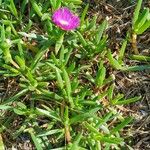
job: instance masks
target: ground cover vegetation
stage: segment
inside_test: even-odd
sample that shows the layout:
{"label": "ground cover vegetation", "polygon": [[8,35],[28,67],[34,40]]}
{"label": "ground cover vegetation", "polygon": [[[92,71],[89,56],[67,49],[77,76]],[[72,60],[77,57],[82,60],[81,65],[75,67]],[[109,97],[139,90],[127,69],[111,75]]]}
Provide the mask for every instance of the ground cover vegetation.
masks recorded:
{"label": "ground cover vegetation", "polygon": [[[0,99],[0,150],[16,148],[14,149],[61,150],[67,149],[70,150],[97,150],[126,149],[133,150],[135,142],[132,125],[136,122],[136,117],[133,110],[129,110],[130,106],[139,105],[145,96],[140,92],[134,95],[128,95],[127,88],[124,92],[118,89],[121,83],[118,82],[118,77],[123,78],[124,74],[132,74],[136,72],[149,76],[150,64],[149,65],[150,58],[148,54],[143,52],[138,40],[143,35],[149,32],[150,24],[150,17],[149,4],[141,0],[129,2],[129,6],[134,6],[130,15],[130,22],[125,31],[117,49],[111,47],[112,36],[111,18],[106,16],[99,20],[97,12],[92,13],[100,5],[106,9],[109,10],[105,2],[73,0],[33,0],[0,0]],[[146,78],[146,85],[150,83]],[[117,33],[113,32],[114,38]],[[147,143],[147,149],[150,148]],[[125,80],[124,86],[127,84]]]}

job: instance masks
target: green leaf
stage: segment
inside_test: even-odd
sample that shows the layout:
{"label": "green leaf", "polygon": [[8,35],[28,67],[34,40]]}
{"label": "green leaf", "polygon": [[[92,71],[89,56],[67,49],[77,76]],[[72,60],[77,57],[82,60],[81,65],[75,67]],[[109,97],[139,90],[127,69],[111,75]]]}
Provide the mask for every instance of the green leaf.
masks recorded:
{"label": "green leaf", "polygon": [[144,61],[150,61],[150,57],[149,56],[137,55],[130,55],[129,58],[133,60]]}
{"label": "green leaf", "polygon": [[95,127],[98,128],[102,125],[106,123],[108,121],[109,121],[112,116],[113,113],[111,112],[109,112],[100,119],[98,121]]}
{"label": "green leaf", "polygon": [[40,8],[35,0],[30,0],[31,3],[34,10],[40,18],[41,17],[42,17],[43,14],[42,13],[40,9]]}
{"label": "green leaf", "polygon": [[8,110],[13,108],[10,106],[4,105],[0,105],[0,110]]}
{"label": "green leaf", "polygon": [[118,94],[115,98],[110,101],[112,103],[110,104],[115,104],[116,103],[120,100],[123,99],[124,95],[125,94]]}
{"label": "green leaf", "polygon": [[61,148],[56,148],[50,150],[65,150],[67,148],[65,147],[59,147]]}
{"label": "green leaf", "polygon": [[126,67],[122,67],[121,70],[126,71],[139,71],[150,70],[150,65],[138,65],[140,66],[136,66]]}
{"label": "green leaf", "polygon": [[32,131],[28,132],[30,133],[32,139],[37,150],[43,150],[43,149],[41,145],[42,144],[40,144],[38,139]]}
{"label": "green leaf", "polygon": [[59,61],[56,57],[54,53],[52,51],[51,56],[51,58],[56,66],[59,66]]}
{"label": "green leaf", "polygon": [[[0,43],[0,48],[1,48],[3,53],[3,57],[6,63],[8,63],[12,62],[12,57],[10,51],[10,46],[11,46],[9,42],[10,41],[6,42]],[[4,38],[3,35],[2,38]],[[1,33],[1,35],[2,35],[2,34]],[[4,63],[4,65],[5,65],[5,64]]]}
{"label": "green leaf", "polygon": [[19,55],[15,56],[15,59],[19,65],[22,71],[24,71],[26,66],[25,65],[25,60],[19,56],[17,56]]}
{"label": "green leaf", "polygon": [[82,137],[82,133],[79,133],[75,138],[75,139],[70,149],[71,150],[75,150],[79,149],[79,145],[78,147],[80,141]]}
{"label": "green leaf", "polygon": [[64,61],[65,59],[64,66],[67,65],[68,62],[72,51],[73,49],[74,48],[69,48],[69,49],[66,55],[65,56]]}
{"label": "green leaf", "polygon": [[150,29],[150,20],[146,21],[142,27],[138,29],[139,30],[135,32],[139,35],[146,31],[149,27]]}
{"label": "green leaf", "polygon": [[18,46],[19,54],[22,60],[25,61],[24,58],[24,54],[22,46],[23,41],[21,40],[19,40],[17,44]]}
{"label": "green leaf", "polygon": [[96,80],[95,81],[98,86],[102,86],[105,79],[106,73],[106,68],[104,67],[100,68],[99,68],[96,78]]}
{"label": "green leaf", "polygon": [[46,62],[46,63],[49,67],[55,71],[58,70],[60,72],[62,72],[58,67],[53,64],[49,62]]}
{"label": "green leaf", "polygon": [[21,12],[23,15],[25,10],[27,3],[28,5],[28,0],[23,0],[23,2],[21,4]]}
{"label": "green leaf", "polygon": [[93,77],[92,76],[88,71],[87,73],[86,71],[85,76],[90,82],[94,83],[95,82]]}
{"label": "green leaf", "polygon": [[83,101],[79,101],[80,104],[87,106],[93,106],[97,105],[97,102],[96,101],[88,100],[84,101],[83,99]]}
{"label": "green leaf", "polygon": [[49,13],[44,13],[42,16],[41,20],[42,22],[46,20],[47,20],[51,19],[49,17]]}
{"label": "green leaf", "polygon": [[99,132],[97,128],[94,127],[90,124],[86,122],[85,121],[84,125],[87,129],[93,133],[94,133],[100,136],[103,136],[102,133]]}
{"label": "green leaf", "polygon": [[89,4],[87,4],[82,13],[81,17],[80,21],[81,20],[80,26],[82,27],[82,25],[83,25],[85,21],[85,16],[87,15],[88,7],[89,9]]}
{"label": "green leaf", "polygon": [[109,87],[108,92],[108,94],[107,95],[110,101],[111,101],[113,97],[114,87],[115,89],[115,84],[113,84]]}
{"label": "green leaf", "polygon": [[61,7],[62,0],[57,0],[55,9],[57,9]]}
{"label": "green leaf", "polygon": [[78,4],[78,5],[82,3],[82,0],[63,0],[68,3]]}
{"label": "green leaf", "polygon": [[131,117],[127,117],[129,118],[126,118],[119,124],[110,131],[111,133],[112,134],[113,134],[120,131],[122,129],[134,119]]}
{"label": "green leaf", "polygon": [[135,102],[140,100],[141,98],[141,96],[136,96],[136,97],[128,99],[124,100],[126,99],[122,100],[120,100],[115,103],[114,105],[123,105]]}
{"label": "green leaf", "polygon": [[1,27],[0,25],[1,31],[1,40],[0,38],[1,43],[4,43],[6,39],[5,36],[5,32],[4,23]]}
{"label": "green leaf", "polygon": [[28,88],[30,91],[34,91],[38,85],[37,81],[34,76],[29,69],[25,72],[27,72],[25,75],[30,82],[30,86],[29,84]]}
{"label": "green leaf", "polygon": [[48,49],[44,47],[40,50],[39,51],[36,55],[33,61],[31,62],[33,62],[30,66],[31,70],[34,70],[37,66],[40,61],[44,56],[44,54]]}
{"label": "green leaf", "polygon": [[56,0],[49,0],[52,7],[54,10],[56,7]]}
{"label": "green leaf", "polygon": [[58,129],[50,130],[52,129],[44,131],[43,131],[38,134],[37,137],[40,137],[52,135],[59,133],[64,133],[64,129]]}
{"label": "green leaf", "polygon": [[13,110],[15,114],[16,113],[18,115],[23,115],[27,112],[23,110],[18,108],[14,108]]}
{"label": "green leaf", "polygon": [[83,47],[87,46],[87,42],[86,41],[82,35],[78,30],[77,32],[76,32]]}
{"label": "green leaf", "polygon": [[41,91],[42,95],[43,95],[49,99],[53,100],[54,101],[62,101],[63,99],[64,98],[55,93],[44,89],[41,89]]}
{"label": "green leaf", "polygon": [[27,120],[26,118],[24,122],[19,129],[17,129],[13,135],[13,137],[14,139],[18,137],[19,135],[23,133],[27,126],[27,123],[25,122],[28,122],[28,118]]}
{"label": "green leaf", "polygon": [[133,17],[133,21],[132,26],[134,26],[136,21],[138,20],[139,15],[142,3],[143,0],[138,0],[137,5],[135,9]]}
{"label": "green leaf", "polygon": [[8,70],[12,73],[19,74],[19,73],[18,69],[16,69],[9,65],[3,64],[2,67]]}
{"label": "green leaf", "polygon": [[65,50],[63,44],[60,51],[59,59],[62,64],[64,62],[64,58]]}
{"label": "green leaf", "polygon": [[101,150],[101,148],[102,150],[101,145],[100,141],[96,141],[96,150]]}
{"label": "green leaf", "polygon": [[95,108],[90,110],[91,111],[85,112],[80,114],[75,116],[76,117],[70,118],[70,124],[75,124],[73,123],[81,122],[86,119],[89,118],[95,117],[94,116],[94,114],[101,108],[99,107]]}
{"label": "green leaf", "polygon": [[99,43],[96,47],[95,51],[97,52],[95,53],[100,53],[104,50],[105,50],[107,42],[107,40],[108,36],[103,36],[103,37]]}
{"label": "green leaf", "polygon": [[25,95],[28,91],[28,89],[23,89],[23,90],[19,92],[15,95],[6,100],[5,100],[0,104],[4,104],[2,105],[7,104],[8,104],[18,100],[21,96]]}
{"label": "green leaf", "polygon": [[111,53],[111,50],[109,48],[107,55],[108,58],[110,63],[114,68],[118,70],[118,69],[122,69],[122,67],[116,59],[114,59]]}
{"label": "green leaf", "polygon": [[60,117],[55,113],[57,112],[51,111],[51,112],[43,109],[37,108],[36,107],[36,111],[38,114],[42,114],[54,119],[58,121],[61,121]]}
{"label": "green leaf", "polygon": [[71,95],[71,90],[72,92],[71,87],[70,79],[66,70],[64,68],[63,71],[63,77],[65,82],[68,95],[68,96]]}
{"label": "green leaf", "polygon": [[24,103],[18,102],[17,103],[17,104],[15,108],[13,109],[14,113],[16,113],[18,115],[22,115],[26,114],[28,110],[26,106],[27,105],[22,104]]}
{"label": "green leaf", "polygon": [[75,62],[71,64],[67,69],[68,74],[71,74],[74,70],[76,66]]}
{"label": "green leaf", "polygon": [[[124,40],[119,53],[118,62],[122,65],[125,52],[125,51],[127,44],[127,38]],[[128,38],[128,35],[127,36]]]}
{"label": "green leaf", "polygon": [[61,89],[63,89],[64,86],[62,78],[60,73],[58,69],[56,69],[56,75],[58,84]]}
{"label": "green leaf", "polygon": [[86,29],[86,31],[88,31],[94,28],[95,30],[96,25],[97,15],[95,15],[89,24]]}
{"label": "green leaf", "polygon": [[99,25],[98,30],[96,34],[96,38],[95,41],[96,39],[96,44],[100,44],[99,43],[101,40],[103,34],[106,29],[108,24],[107,20],[104,20],[100,26]]}
{"label": "green leaf", "polygon": [[134,26],[134,30],[135,32],[139,30],[137,29],[139,29],[143,26],[146,21],[149,14],[149,8],[148,8],[144,9],[144,10],[140,16],[139,17]]}
{"label": "green leaf", "polygon": [[24,103],[20,102],[17,102],[17,107],[21,109],[27,109],[27,107]]}
{"label": "green leaf", "polygon": [[14,3],[14,0],[10,0],[10,5],[8,6],[10,9],[10,10],[15,17],[18,18],[18,15],[17,10]]}
{"label": "green leaf", "polygon": [[74,103],[72,97],[71,96],[72,92],[70,79],[66,70],[65,69],[64,67],[62,71],[63,71],[63,78],[65,82],[67,95],[70,103],[72,107],[74,107]]}
{"label": "green leaf", "polygon": [[64,38],[64,34],[65,33],[61,34],[59,38],[56,42],[55,49],[55,54],[57,55],[59,51],[62,46]]}
{"label": "green leaf", "polygon": [[123,139],[121,138],[112,137],[104,136],[95,136],[95,139],[100,140],[100,141],[114,144],[121,144],[123,141]]}

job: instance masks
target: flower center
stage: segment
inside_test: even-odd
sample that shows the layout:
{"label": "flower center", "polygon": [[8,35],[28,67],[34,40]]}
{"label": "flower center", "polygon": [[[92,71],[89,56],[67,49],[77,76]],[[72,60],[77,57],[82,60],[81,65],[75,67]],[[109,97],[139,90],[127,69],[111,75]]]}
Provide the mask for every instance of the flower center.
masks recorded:
{"label": "flower center", "polygon": [[68,22],[64,20],[60,20],[60,23],[63,25],[68,25],[69,23]]}

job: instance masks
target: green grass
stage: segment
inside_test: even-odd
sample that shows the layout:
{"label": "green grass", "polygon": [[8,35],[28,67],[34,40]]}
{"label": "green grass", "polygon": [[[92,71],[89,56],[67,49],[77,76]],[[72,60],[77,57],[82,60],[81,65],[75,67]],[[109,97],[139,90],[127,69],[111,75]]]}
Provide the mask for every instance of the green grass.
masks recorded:
{"label": "green grass", "polygon": [[[149,65],[135,66],[126,66],[124,62],[126,46],[129,41],[128,33],[122,44],[118,57],[114,58],[112,50],[108,49],[108,40],[107,29],[109,25],[105,19],[101,24],[96,24],[96,17],[89,19],[86,15],[88,11],[88,5],[82,10],[80,0],[59,0],[56,4],[55,0],[43,1],[45,0],[23,0],[22,2],[10,0],[2,1],[0,3],[0,77],[6,81],[13,81],[15,86],[11,85],[5,97],[1,99],[0,106],[1,113],[0,116],[0,134],[4,137],[9,134],[9,141],[13,143],[14,140],[24,135],[29,136],[32,143],[37,150],[52,149],[57,149],[84,150],[89,149],[94,150],[107,149],[120,149],[126,147],[122,131],[125,126],[132,122],[133,118],[124,116],[117,110],[116,105],[123,105],[138,101],[141,97],[137,97],[126,99],[122,93],[115,94],[115,76],[109,74],[109,69],[124,71],[140,71],[141,68],[150,69]],[[62,6],[68,6],[72,11],[77,12],[81,19],[81,25],[77,30],[66,32],[61,30],[52,23],[51,18],[53,11]],[[129,58],[142,61],[149,61],[149,57],[145,57],[140,55],[133,55]],[[5,140],[0,139],[0,145],[1,149],[8,144]],[[138,17],[137,12],[133,22],[135,23]],[[13,124],[17,122],[17,127]]]}

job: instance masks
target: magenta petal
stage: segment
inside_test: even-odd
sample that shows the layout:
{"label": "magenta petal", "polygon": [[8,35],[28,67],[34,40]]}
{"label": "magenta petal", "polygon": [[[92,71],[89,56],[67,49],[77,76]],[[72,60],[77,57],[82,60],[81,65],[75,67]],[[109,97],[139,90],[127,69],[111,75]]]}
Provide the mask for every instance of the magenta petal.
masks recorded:
{"label": "magenta petal", "polygon": [[64,7],[62,7],[55,11],[52,17],[52,21],[59,27],[64,30],[72,30],[78,27],[80,23],[80,21],[79,17],[73,14],[68,8]]}

